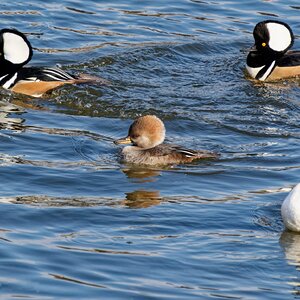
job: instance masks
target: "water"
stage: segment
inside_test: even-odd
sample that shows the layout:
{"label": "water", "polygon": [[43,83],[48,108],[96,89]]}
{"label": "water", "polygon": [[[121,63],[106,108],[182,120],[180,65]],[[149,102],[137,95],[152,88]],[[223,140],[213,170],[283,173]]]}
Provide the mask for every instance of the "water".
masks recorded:
{"label": "water", "polygon": [[[35,50],[31,65],[59,66],[71,72],[101,76],[111,82],[110,86],[88,85],[63,87],[42,98],[35,99],[1,90],[0,117],[0,187],[0,266],[0,299],[290,299],[299,299],[300,235],[284,231],[279,206],[291,188],[299,182],[300,168],[299,140],[300,124],[299,81],[293,80],[272,84],[258,84],[245,79],[244,66],[248,49],[253,44],[252,31],[255,24],[264,19],[280,19],[289,23],[298,37],[300,32],[299,19],[299,4],[297,0],[277,1],[121,1],[42,1],[2,3],[0,13],[3,27],[15,27],[27,34]],[[221,159],[161,169],[133,168],[119,163],[118,148],[111,140],[124,136],[133,119],[147,113],[157,114],[166,124],[168,141],[178,143],[190,148],[210,149],[221,153]],[[294,48],[300,48],[297,38]]]}

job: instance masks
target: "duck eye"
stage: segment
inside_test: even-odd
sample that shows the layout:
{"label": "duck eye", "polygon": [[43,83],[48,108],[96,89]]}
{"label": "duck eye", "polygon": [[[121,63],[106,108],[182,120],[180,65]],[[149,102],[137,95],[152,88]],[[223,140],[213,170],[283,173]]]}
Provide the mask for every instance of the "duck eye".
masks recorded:
{"label": "duck eye", "polygon": [[263,46],[261,47],[265,47],[266,45],[266,43],[264,41],[261,45]]}

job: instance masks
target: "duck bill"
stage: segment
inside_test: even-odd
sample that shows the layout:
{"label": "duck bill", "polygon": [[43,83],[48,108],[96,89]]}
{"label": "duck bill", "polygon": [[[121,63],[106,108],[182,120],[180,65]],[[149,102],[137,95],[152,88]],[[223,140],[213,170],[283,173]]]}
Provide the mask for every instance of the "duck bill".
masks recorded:
{"label": "duck bill", "polygon": [[250,49],[250,51],[257,51],[257,48],[255,43]]}
{"label": "duck bill", "polygon": [[132,143],[130,138],[128,135],[127,137],[119,139],[114,141],[115,144],[130,144]]}

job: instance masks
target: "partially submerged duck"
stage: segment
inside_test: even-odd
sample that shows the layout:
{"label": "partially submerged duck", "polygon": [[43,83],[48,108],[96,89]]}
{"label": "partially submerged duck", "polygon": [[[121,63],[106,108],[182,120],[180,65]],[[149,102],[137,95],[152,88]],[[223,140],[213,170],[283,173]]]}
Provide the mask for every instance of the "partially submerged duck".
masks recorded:
{"label": "partially submerged duck", "polygon": [[300,232],[300,183],[298,183],[284,200],[281,207],[281,213],[283,221],[287,229],[294,231]]}
{"label": "partially submerged duck", "polygon": [[123,162],[145,165],[163,165],[185,163],[191,162],[197,159],[214,159],[218,157],[216,153],[204,150],[191,150],[178,145],[163,143],[165,138],[165,127],[162,121],[157,117],[153,115],[146,115],[135,120],[130,127],[127,137],[115,141],[116,144],[133,144],[130,146],[126,146],[122,151]]}
{"label": "partially submerged duck", "polygon": [[253,78],[262,81],[272,81],[292,77],[296,77],[300,75],[300,51],[288,51],[292,46],[294,42],[294,35],[289,25],[283,22],[272,20],[267,20],[258,23],[255,27],[253,33],[255,44],[251,49],[247,57],[246,69],[249,75]]}
{"label": "partially submerged duck", "polygon": [[93,82],[105,83],[109,83],[103,79],[94,76],[84,75],[74,76],[58,68],[42,67],[24,67],[31,59],[33,54],[32,47],[30,43],[24,34],[14,29],[2,29],[0,32],[0,84],[3,88],[11,90],[15,92],[36,97],[38,97],[51,90],[66,84],[73,84]]}

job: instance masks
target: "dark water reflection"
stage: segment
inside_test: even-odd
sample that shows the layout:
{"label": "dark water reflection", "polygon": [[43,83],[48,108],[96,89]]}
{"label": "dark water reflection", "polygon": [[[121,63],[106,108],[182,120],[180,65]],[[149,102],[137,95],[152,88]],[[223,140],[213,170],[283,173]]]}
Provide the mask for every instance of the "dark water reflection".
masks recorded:
{"label": "dark water reflection", "polygon": [[[37,99],[1,90],[0,115],[0,209],[0,277],[1,283],[0,298],[58,299],[295,299],[299,296],[297,234],[284,232],[280,214],[280,204],[292,187],[299,182],[300,171],[299,132],[299,80],[284,81],[274,84],[260,84],[247,79],[244,72],[245,57],[253,42],[252,29],[257,22],[267,18],[284,20],[290,24],[296,35],[295,48],[299,48],[299,3],[295,0],[281,1],[168,1],[75,1],[26,2],[2,3],[0,14],[5,27],[16,27],[27,34],[35,49],[31,65],[59,66],[73,73],[87,73],[109,79],[110,85],[95,84],[64,87]],[[113,144],[114,139],[125,134],[133,119],[147,113],[156,114],[165,121],[168,142],[180,144],[189,148],[209,149],[221,153],[221,159],[163,168],[139,168],[119,163],[120,148]]]}

